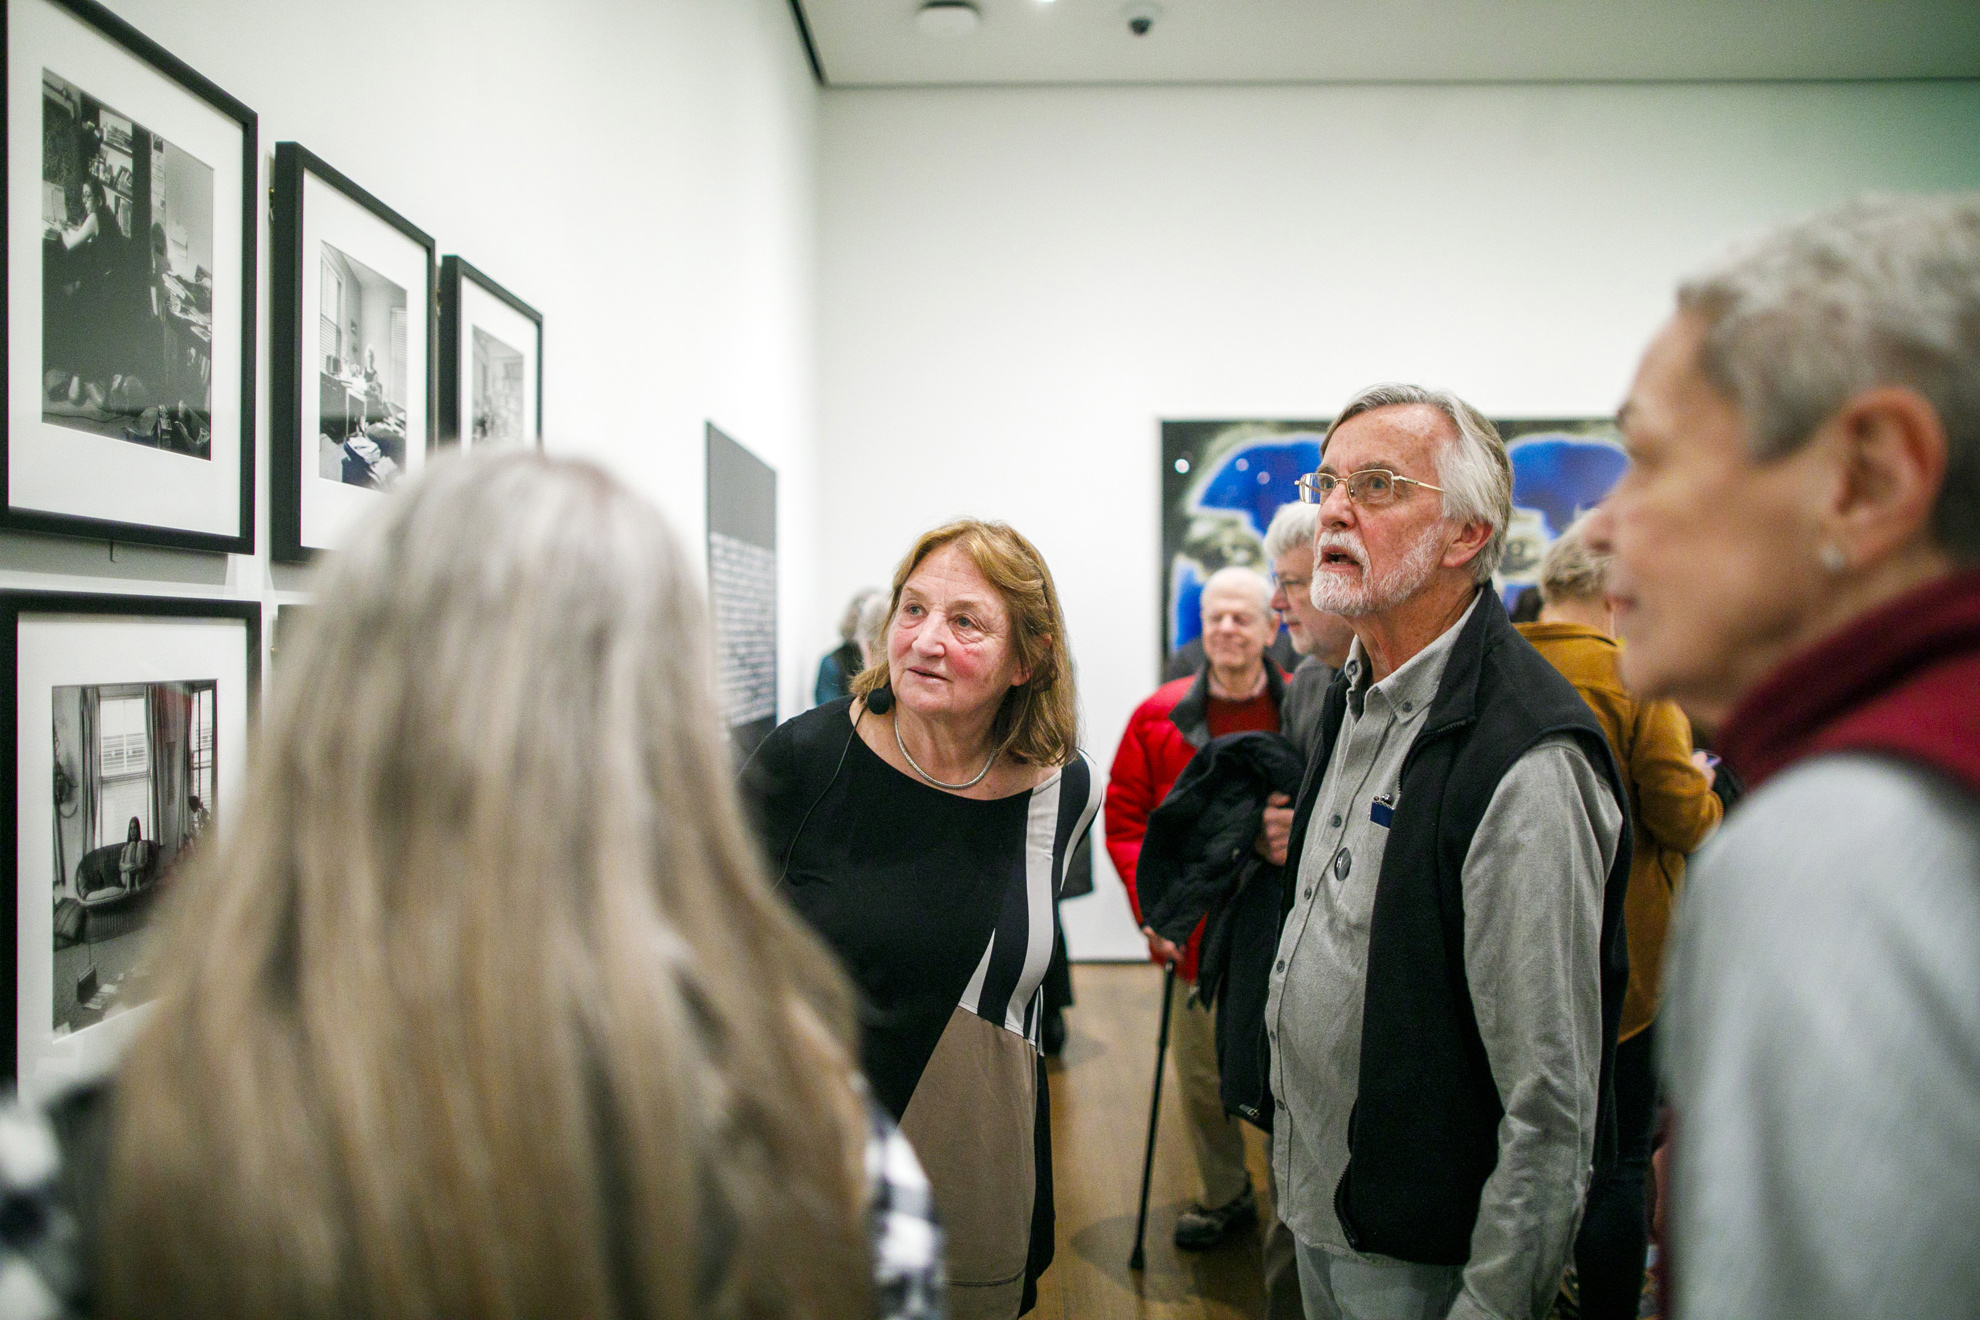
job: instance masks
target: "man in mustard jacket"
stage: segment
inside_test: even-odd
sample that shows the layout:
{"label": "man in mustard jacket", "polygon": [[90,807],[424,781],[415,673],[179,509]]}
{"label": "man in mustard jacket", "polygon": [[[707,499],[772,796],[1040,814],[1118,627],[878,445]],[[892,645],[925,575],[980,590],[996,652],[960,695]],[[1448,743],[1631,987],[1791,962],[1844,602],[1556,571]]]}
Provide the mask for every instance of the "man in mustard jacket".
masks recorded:
{"label": "man in mustard jacket", "polygon": [[1581,1316],[1586,1320],[1632,1320],[1638,1313],[1646,1250],[1645,1189],[1657,1102],[1652,1040],[1661,989],[1664,940],[1688,855],[1700,845],[1721,820],[1721,802],[1712,790],[1712,772],[1692,746],[1690,723],[1672,701],[1638,703],[1623,685],[1607,590],[1608,562],[1586,542],[1584,517],[1553,543],[1542,563],[1540,589],[1544,606],[1537,622],[1517,625],[1521,634],[1574,685],[1598,717],[1628,785],[1634,842],[1624,913],[1630,965],[1615,1064],[1619,1152],[1613,1169],[1593,1182],[1575,1248]]}

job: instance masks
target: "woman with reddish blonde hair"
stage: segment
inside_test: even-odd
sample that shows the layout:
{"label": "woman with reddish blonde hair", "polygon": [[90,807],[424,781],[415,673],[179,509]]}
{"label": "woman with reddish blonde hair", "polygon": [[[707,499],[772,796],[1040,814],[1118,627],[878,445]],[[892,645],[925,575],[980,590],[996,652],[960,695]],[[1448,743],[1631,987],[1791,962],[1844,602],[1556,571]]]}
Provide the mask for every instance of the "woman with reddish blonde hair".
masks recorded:
{"label": "woman with reddish blonde hair", "polygon": [[1040,988],[1053,946],[1053,908],[1068,858],[1097,811],[1101,784],[1077,746],[1076,698],[1064,620],[1049,570],[1032,543],[1006,525],[963,519],[921,536],[894,574],[882,642],[848,698],[819,707],[779,728],[760,746],[745,773],[774,870],[789,901],[839,955],[862,995],[863,1061],[877,1098],[897,1120],[925,1164],[947,1235],[950,1314],[1013,1320],[1052,1252],[1044,1076],[1038,1050],[1043,1009]]}

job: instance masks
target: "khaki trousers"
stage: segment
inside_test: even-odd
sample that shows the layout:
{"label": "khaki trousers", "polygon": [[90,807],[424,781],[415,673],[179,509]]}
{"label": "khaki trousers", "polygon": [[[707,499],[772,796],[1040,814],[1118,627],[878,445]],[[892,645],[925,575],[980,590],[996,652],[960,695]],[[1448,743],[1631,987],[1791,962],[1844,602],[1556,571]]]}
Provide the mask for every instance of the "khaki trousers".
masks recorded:
{"label": "khaki trousers", "polygon": [[1178,978],[1173,982],[1170,1033],[1171,1056],[1190,1139],[1203,1184],[1202,1204],[1207,1208],[1221,1207],[1242,1194],[1249,1185],[1240,1121],[1227,1115],[1222,1102],[1216,1050],[1214,1014],[1188,999],[1194,987]]}

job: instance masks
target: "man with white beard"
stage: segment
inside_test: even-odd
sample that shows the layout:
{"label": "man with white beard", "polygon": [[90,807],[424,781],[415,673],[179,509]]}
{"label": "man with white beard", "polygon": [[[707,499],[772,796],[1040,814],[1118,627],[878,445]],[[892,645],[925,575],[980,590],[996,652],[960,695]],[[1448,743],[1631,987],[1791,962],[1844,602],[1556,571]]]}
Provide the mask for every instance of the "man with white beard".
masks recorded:
{"label": "man with white beard", "polygon": [[1357,640],[1321,714],[1305,785],[1294,807],[1269,813],[1261,849],[1293,871],[1265,1016],[1275,1114],[1272,1147],[1282,1218],[1295,1235],[1302,1297],[1311,1320],[1538,1317],[1546,1313],[1567,1258],[1594,1163],[1613,1150],[1610,1070],[1626,970],[1620,912],[1630,853],[1616,772],[1599,725],[1574,689],[1515,632],[1491,587],[1511,509],[1511,463],[1492,424],[1452,394],[1389,384],[1362,392],[1329,428],[1320,470],[1301,479],[1301,497],[1321,510],[1310,597],[1318,609],[1349,618]]}

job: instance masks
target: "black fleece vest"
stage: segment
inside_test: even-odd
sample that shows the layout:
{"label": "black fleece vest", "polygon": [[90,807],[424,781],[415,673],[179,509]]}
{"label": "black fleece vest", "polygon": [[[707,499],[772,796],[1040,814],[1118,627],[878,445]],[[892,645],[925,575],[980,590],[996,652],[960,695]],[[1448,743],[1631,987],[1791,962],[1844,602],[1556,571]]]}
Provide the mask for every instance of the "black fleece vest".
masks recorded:
{"label": "black fleece vest", "polygon": [[[1627,800],[1601,727],[1574,688],[1516,632],[1489,589],[1456,640],[1426,722],[1407,754],[1372,911],[1357,1099],[1349,1123],[1349,1164],[1336,1190],[1335,1210],[1353,1248],[1418,1263],[1460,1265],[1468,1260],[1481,1191],[1497,1160],[1497,1130],[1503,1111],[1474,1014],[1464,960],[1463,864],[1478,825],[1505,772],[1541,739],[1557,733],[1573,736],[1609,784],[1624,815],[1623,836],[1605,885],[1600,949],[1603,1024],[1596,1165],[1605,1168],[1615,1150],[1612,1065],[1628,964],[1621,917],[1630,859]],[[1297,859],[1346,712],[1347,680],[1344,674],[1329,688],[1289,842],[1288,857]]]}

